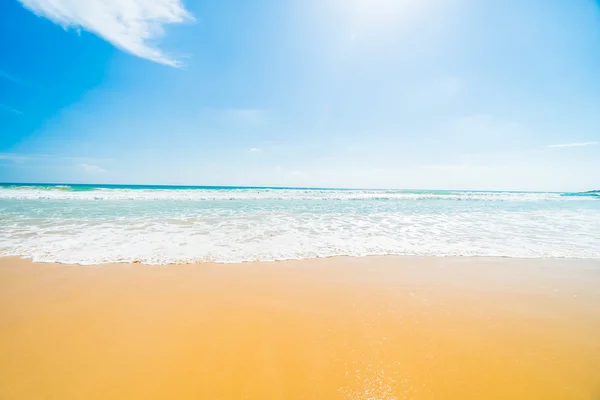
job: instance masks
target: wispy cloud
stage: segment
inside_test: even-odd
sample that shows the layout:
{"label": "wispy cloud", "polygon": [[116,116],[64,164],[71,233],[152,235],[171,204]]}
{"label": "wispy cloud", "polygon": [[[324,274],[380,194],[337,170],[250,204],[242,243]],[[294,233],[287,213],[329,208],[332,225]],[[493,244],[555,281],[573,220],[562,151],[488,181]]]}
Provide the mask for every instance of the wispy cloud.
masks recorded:
{"label": "wispy cloud", "polygon": [[85,169],[84,165],[93,166],[92,163],[103,162],[108,162],[112,161],[111,159],[101,158],[96,158],[73,156],[60,156],[48,154],[33,154],[11,153],[0,153],[0,160],[5,161],[10,161],[19,163],[26,162],[64,162],[66,161],[80,163],[80,167]]}
{"label": "wispy cloud", "polygon": [[579,147],[592,146],[600,144],[600,142],[577,142],[575,143],[571,143],[561,144],[549,145],[545,147],[547,148],[558,148],[575,147]]}
{"label": "wispy cloud", "polygon": [[509,120],[488,114],[473,114],[451,120],[446,124],[442,126],[438,134],[443,135],[443,139],[447,145],[458,148],[464,153],[484,153],[504,151],[509,151],[522,146],[522,144],[530,134],[528,127],[517,121]]}
{"label": "wispy cloud", "polygon": [[262,149],[254,147],[252,148],[250,148],[249,151],[250,153],[254,153],[261,152],[262,150]]}
{"label": "wispy cloud", "polygon": [[308,174],[306,172],[298,170],[293,170],[289,172],[290,176],[298,178],[307,178],[308,176]]}
{"label": "wispy cloud", "polygon": [[108,172],[108,171],[98,166],[83,163],[78,166],[85,172],[89,174],[104,174]]}
{"label": "wispy cloud", "polygon": [[258,122],[263,120],[266,116],[266,111],[261,109],[241,108],[236,109],[231,109],[227,110],[227,114],[239,120],[250,122]]}
{"label": "wispy cloud", "polygon": [[32,159],[32,157],[25,155],[10,153],[0,153],[0,160],[15,162],[19,163],[27,161]]}
{"label": "wispy cloud", "polygon": [[0,71],[0,78],[4,79],[16,84],[21,85],[26,85],[29,83],[23,79],[16,76],[8,73],[8,72],[1,70]]}
{"label": "wispy cloud", "polygon": [[4,105],[0,104],[0,110],[19,115],[23,115],[25,114],[21,111]]}
{"label": "wispy cloud", "polygon": [[264,109],[256,108],[205,108],[201,110],[201,115],[204,117],[214,118],[226,122],[231,122],[245,124],[257,124],[264,123],[267,119],[269,115],[269,111]]}
{"label": "wispy cloud", "polygon": [[164,35],[164,25],[180,23],[194,19],[179,0],[48,0],[19,0],[24,6],[36,14],[49,19],[66,29],[70,27],[81,29],[94,33],[116,46],[139,57],[174,67],[181,66],[180,62],[164,54],[152,45],[152,41],[157,39]]}
{"label": "wispy cloud", "polygon": [[429,81],[424,83],[415,93],[417,100],[421,100],[429,102],[444,102],[457,100],[465,90],[465,83],[461,78],[454,76],[444,76],[432,79]]}

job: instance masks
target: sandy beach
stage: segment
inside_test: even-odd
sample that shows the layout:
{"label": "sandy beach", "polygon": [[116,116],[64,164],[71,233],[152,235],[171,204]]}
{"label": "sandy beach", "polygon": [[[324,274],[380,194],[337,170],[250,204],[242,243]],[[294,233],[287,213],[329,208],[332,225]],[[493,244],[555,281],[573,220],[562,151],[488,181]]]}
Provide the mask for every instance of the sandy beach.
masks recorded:
{"label": "sandy beach", "polygon": [[600,21],[600,0],[552,1],[294,0],[290,1],[114,0],[0,0],[0,400],[600,400]]}
{"label": "sandy beach", "polygon": [[0,259],[0,399],[454,399],[599,399],[600,391],[600,260],[547,259],[387,257],[337,258],[269,263],[171,265],[161,267],[133,264],[83,266],[35,263],[15,258]]}

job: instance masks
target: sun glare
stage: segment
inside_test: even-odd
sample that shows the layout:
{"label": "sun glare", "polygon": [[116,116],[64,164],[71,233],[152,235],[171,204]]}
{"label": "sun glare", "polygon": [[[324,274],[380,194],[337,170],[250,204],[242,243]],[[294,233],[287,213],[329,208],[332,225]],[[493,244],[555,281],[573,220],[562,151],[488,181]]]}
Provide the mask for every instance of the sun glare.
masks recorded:
{"label": "sun glare", "polygon": [[424,1],[412,0],[349,0],[345,1],[337,0],[339,9],[349,21],[359,30],[372,30],[390,24],[406,22],[409,19],[423,6]]}

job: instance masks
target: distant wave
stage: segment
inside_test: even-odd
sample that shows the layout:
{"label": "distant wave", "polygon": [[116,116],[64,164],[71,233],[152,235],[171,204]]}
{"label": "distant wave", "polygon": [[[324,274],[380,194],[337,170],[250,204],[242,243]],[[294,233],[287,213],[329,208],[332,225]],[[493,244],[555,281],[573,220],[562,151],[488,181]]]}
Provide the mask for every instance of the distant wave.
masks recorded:
{"label": "distant wave", "polygon": [[89,186],[58,185],[26,185],[10,184],[8,185],[0,185],[0,192],[13,190],[22,192],[25,191],[43,191],[41,192],[50,191],[66,192],[85,191],[92,191],[97,189],[97,188]]}
{"label": "distant wave", "polygon": [[600,199],[600,192],[577,192],[573,193],[563,193],[562,196],[569,197],[581,197],[586,198]]}
{"label": "distant wave", "polygon": [[21,191],[30,190],[53,191],[73,191],[72,187],[68,185],[50,185],[46,186],[42,185],[0,185],[0,190],[12,190]]}

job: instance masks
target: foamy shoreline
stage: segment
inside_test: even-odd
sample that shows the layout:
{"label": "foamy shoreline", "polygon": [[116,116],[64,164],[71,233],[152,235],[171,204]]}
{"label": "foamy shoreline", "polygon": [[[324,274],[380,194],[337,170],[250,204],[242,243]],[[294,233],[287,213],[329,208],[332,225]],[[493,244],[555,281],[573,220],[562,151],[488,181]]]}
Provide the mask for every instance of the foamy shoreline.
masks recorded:
{"label": "foamy shoreline", "polygon": [[236,262],[205,261],[201,260],[185,262],[152,263],[135,260],[112,262],[89,263],[89,264],[73,262],[47,261],[39,261],[27,256],[10,255],[8,256],[0,256],[0,263],[4,261],[11,262],[15,261],[36,264],[41,264],[70,266],[93,267],[129,265],[135,265],[153,267],[165,267],[215,265],[227,266],[246,265],[280,265],[288,263],[305,263],[320,262],[324,260],[340,261],[356,259],[359,261],[369,262],[367,261],[389,258],[394,259],[394,258],[410,260],[426,259],[434,259],[463,260],[469,262],[503,260],[521,262],[533,261],[566,262],[571,261],[597,263],[600,265],[600,257],[523,257],[501,256],[487,256],[423,255],[385,254],[375,254],[373,255],[361,255],[357,256],[347,255],[339,255],[319,257],[289,259],[267,260],[255,260]]}
{"label": "foamy shoreline", "polygon": [[117,262],[138,262],[152,264],[203,262],[228,263],[301,259],[340,256],[399,255],[414,256],[488,256],[532,258],[600,258],[600,197],[577,194],[544,193],[372,190],[270,189],[229,188],[225,189],[105,189],[86,186],[86,190],[30,186],[23,188],[0,188],[0,256],[30,256],[36,261],[89,264]]}

